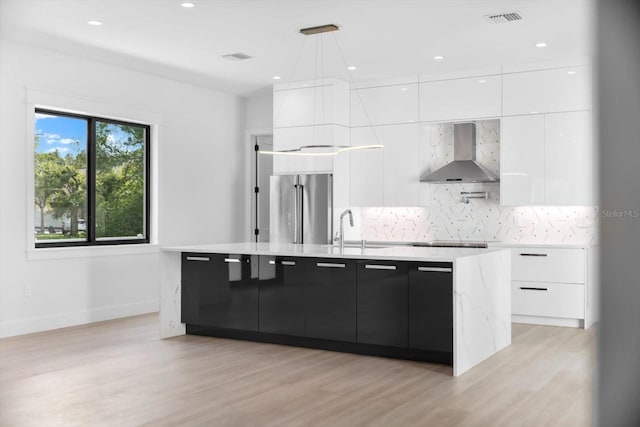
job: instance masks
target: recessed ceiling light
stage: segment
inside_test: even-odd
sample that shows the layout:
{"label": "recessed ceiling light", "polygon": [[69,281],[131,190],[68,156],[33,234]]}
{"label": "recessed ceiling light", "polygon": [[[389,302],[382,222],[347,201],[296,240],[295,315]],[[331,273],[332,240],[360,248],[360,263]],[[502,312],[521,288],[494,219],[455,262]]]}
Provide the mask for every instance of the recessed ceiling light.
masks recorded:
{"label": "recessed ceiling light", "polygon": [[544,42],[539,42],[541,43],[537,43],[535,46],[539,48],[547,47],[547,44]]}
{"label": "recessed ceiling light", "polygon": [[482,84],[488,82],[486,80],[482,79],[477,81],[479,82],[477,83],[481,83]]}
{"label": "recessed ceiling light", "polygon": [[275,75],[277,76],[273,76],[273,79],[276,80],[280,80],[281,78],[282,77]]}
{"label": "recessed ceiling light", "polygon": [[87,24],[94,26],[101,26],[103,23],[101,21],[95,20],[91,20],[87,21]]}
{"label": "recessed ceiling light", "polygon": [[191,2],[184,2],[180,5],[184,8],[191,8],[195,7],[195,4]]}
{"label": "recessed ceiling light", "polygon": [[404,91],[408,91],[408,88],[407,87],[403,87],[399,90]]}
{"label": "recessed ceiling light", "polygon": [[444,56],[438,55],[437,55],[433,57],[433,59],[439,61],[439,60],[443,60],[444,58]]}
{"label": "recessed ceiling light", "polygon": [[568,71],[567,74],[571,75],[575,75],[577,72],[578,71],[570,70],[572,71]]}
{"label": "recessed ceiling light", "polygon": [[351,71],[355,70],[358,68],[355,66],[348,66],[347,69]]}

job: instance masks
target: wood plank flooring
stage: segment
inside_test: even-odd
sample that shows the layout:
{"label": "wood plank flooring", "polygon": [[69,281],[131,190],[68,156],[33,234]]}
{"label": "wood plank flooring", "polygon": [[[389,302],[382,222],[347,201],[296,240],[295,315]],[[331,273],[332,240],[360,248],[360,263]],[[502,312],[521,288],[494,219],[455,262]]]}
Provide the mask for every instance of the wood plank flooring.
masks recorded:
{"label": "wood plank flooring", "polygon": [[283,346],[186,335],[166,340],[158,339],[158,315],[145,315],[0,340],[0,426],[317,426],[588,426],[592,424],[592,383],[595,365],[595,330],[514,324],[512,345],[460,377],[451,377],[451,368],[438,365]]}

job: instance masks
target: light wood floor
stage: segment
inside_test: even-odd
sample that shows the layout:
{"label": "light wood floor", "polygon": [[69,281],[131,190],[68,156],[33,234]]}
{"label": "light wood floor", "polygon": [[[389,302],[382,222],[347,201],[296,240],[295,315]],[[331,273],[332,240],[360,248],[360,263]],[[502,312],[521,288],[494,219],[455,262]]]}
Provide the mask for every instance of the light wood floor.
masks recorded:
{"label": "light wood floor", "polygon": [[184,426],[286,426],[290,425],[463,426],[591,426],[592,380],[595,364],[595,331],[514,324],[512,345],[459,378],[450,377],[451,368],[437,365],[282,346],[194,336],[185,336],[164,340],[158,340],[157,315],[146,315],[0,340],[0,426],[135,426],[139,425]]}

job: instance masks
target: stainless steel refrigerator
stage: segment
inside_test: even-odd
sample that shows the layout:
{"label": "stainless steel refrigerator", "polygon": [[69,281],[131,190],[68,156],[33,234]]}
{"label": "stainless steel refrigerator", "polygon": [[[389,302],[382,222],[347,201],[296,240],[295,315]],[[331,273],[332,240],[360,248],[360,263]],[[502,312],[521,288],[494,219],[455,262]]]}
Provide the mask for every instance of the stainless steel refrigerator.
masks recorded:
{"label": "stainless steel refrigerator", "polygon": [[270,176],[270,242],[328,244],[332,242],[333,226],[333,174],[299,174],[297,175],[286,175]]}

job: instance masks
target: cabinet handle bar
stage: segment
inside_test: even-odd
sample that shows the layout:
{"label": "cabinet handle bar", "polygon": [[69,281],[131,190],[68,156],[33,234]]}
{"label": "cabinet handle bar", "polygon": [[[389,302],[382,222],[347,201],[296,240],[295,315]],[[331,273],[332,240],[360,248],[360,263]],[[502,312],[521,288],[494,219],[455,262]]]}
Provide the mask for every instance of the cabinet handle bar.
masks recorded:
{"label": "cabinet handle bar", "polygon": [[208,257],[190,256],[187,256],[186,259],[188,261],[210,261],[210,258]]}
{"label": "cabinet handle bar", "polygon": [[345,264],[333,263],[325,263],[321,262],[316,264],[318,267],[337,268],[345,268],[346,266]]}
{"label": "cabinet handle bar", "polygon": [[540,257],[546,257],[549,255],[547,254],[529,253],[520,253],[520,256]]}
{"label": "cabinet handle bar", "polygon": [[396,270],[396,266],[390,265],[382,265],[366,264],[365,269],[385,270]]}
{"label": "cabinet handle bar", "polygon": [[417,270],[421,272],[439,272],[450,273],[452,272],[452,268],[438,267],[418,267]]}
{"label": "cabinet handle bar", "polygon": [[242,261],[239,259],[225,258],[224,261],[228,263],[239,263]]}
{"label": "cabinet handle bar", "polygon": [[542,291],[548,291],[548,288],[534,287],[521,287],[518,289],[525,290]]}

